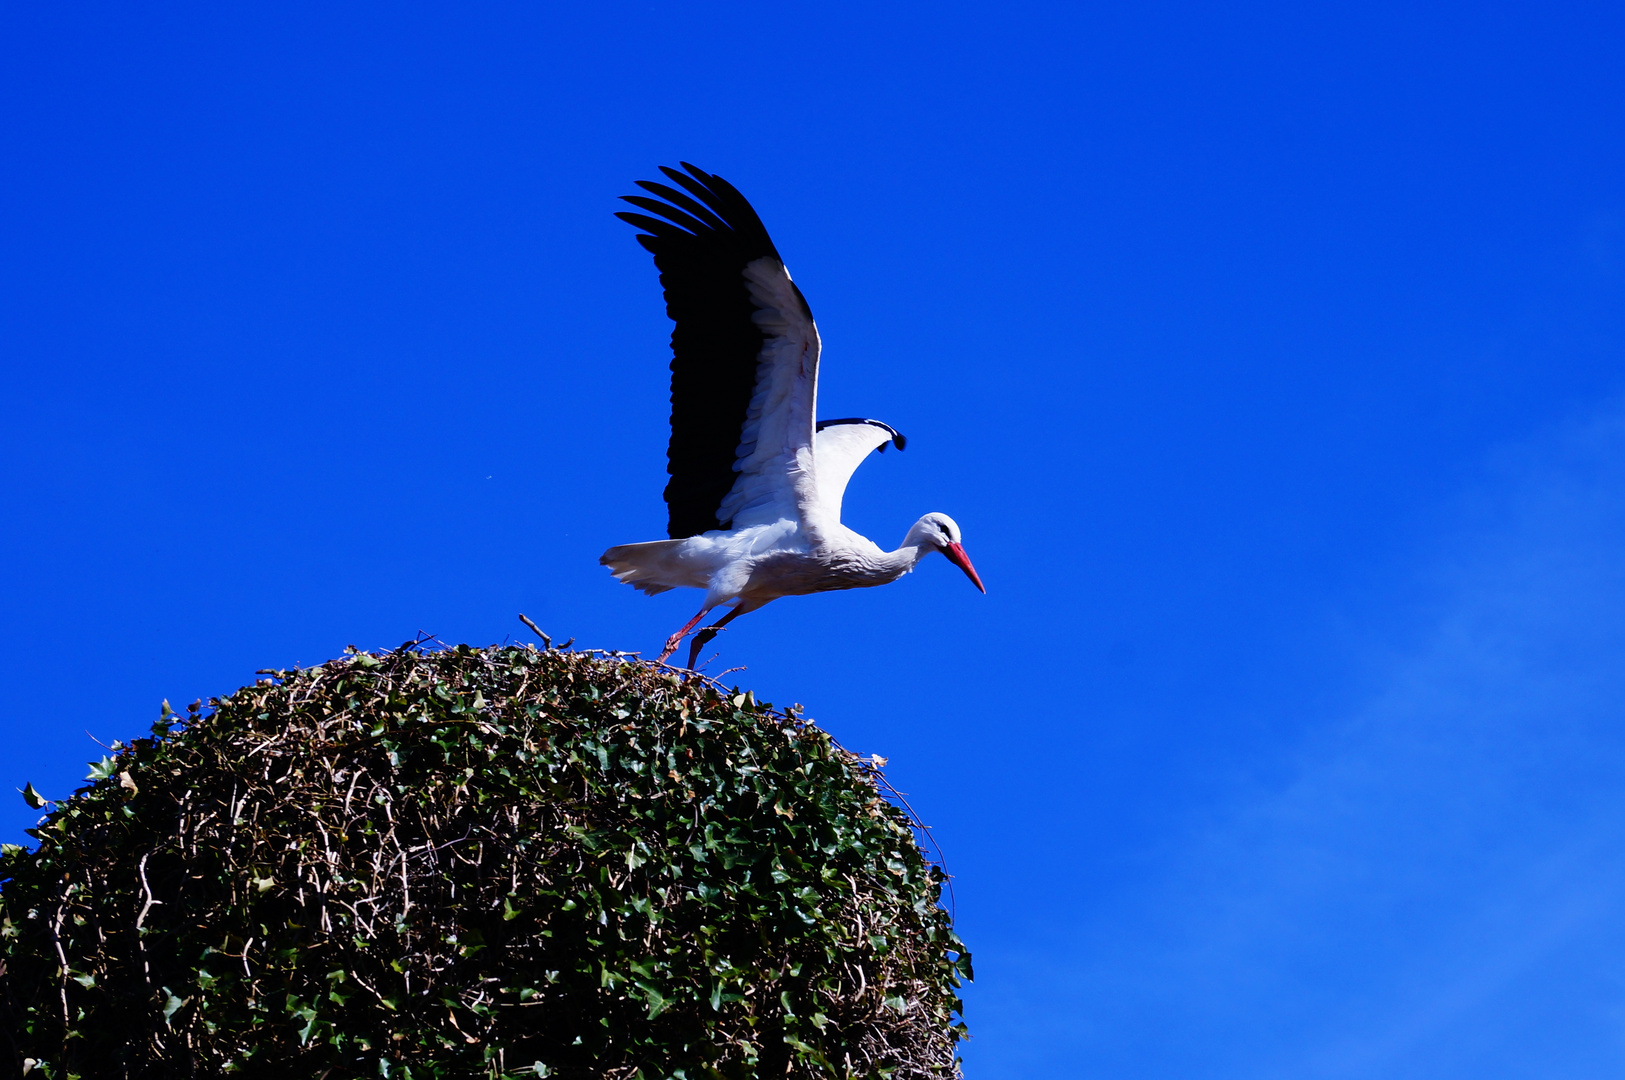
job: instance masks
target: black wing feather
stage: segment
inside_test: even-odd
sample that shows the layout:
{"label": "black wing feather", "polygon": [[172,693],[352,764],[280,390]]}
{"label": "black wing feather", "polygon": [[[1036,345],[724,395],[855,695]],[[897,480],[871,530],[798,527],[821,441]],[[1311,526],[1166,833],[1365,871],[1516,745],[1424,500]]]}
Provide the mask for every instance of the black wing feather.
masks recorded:
{"label": "black wing feather", "polygon": [[[692,235],[679,227],[669,222],[644,215],[627,212],[617,212],[615,216],[659,237],[670,238]],[[639,236],[638,240],[642,241],[650,238]]]}
{"label": "black wing feather", "polygon": [[684,162],[688,176],[663,166],[660,170],[692,195],[699,205],[660,185],[642,181],[639,186],[670,198],[672,207],[641,196],[623,196],[627,202],[659,214],[668,221],[623,211],[615,215],[644,230],[637,240],[654,255],[673,329],[671,440],[668,449],[668,533],[674,540],[731,525],[716,518],[719,507],[738,477],[733,467],[753,391],[764,334],[752,319],[755,309],[742,274],[745,266],[761,257],[779,255],[754,209],[730,183]]}
{"label": "black wing feather", "polygon": [[702,204],[679,191],[666,185],[651,181],[636,181],[637,185],[679,207],[684,209],[714,229],[727,229],[727,225]]}
{"label": "black wing feather", "polygon": [[[698,198],[710,204],[715,195],[710,189],[696,182],[693,178],[675,169],[665,166],[660,166],[660,171],[669,178]],[[693,166],[684,163],[685,168],[698,172]]]}
{"label": "black wing feather", "polygon": [[693,234],[713,227],[681,210],[651,198],[640,196],[622,196],[623,200],[649,211]]}
{"label": "black wing feather", "polygon": [[[815,425],[815,431],[821,431],[830,426],[859,424],[877,427],[889,433],[891,437],[891,444],[896,446],[899,451],[905,450],[907,438],[890,425],[878,420],[863,418],[835,418],[837,419],[818,420]],[[877,450],[884,452],[887,444],[882,444]]]}

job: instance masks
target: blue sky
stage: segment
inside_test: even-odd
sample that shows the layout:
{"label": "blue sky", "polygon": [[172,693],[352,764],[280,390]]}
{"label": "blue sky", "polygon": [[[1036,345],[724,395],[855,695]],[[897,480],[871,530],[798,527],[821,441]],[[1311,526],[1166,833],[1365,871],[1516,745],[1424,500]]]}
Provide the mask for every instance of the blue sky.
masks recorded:
{"label": "blue sky", "polygon": [[[886,589],[785,600],[734,624],[714,665],[770,700],[799,703],[854,750],[881,753],[946,850],[979,979],[968,995],[970,1077],[1296,1078],[1617,1077],[1625,1057],[1625,401],[1625,21],[1616,5],[1308,4],[483,6],[286,5],[252,10],[176,3],[8,9],[0,19],[6,138],[0,141],[0,346],[9,394],[0,437],[3,787],[70,792],[103,742],[141,732],[159,705],[233,690],[260,668],[320,662],[348,644],[388,648],[422,631],[476,644],[523,636],[516,612],[590,646],[652,651],[695,607],[691,595],[637,596],[595,564],[604,547],[662,535],[668,329],[649,261],[611,211],[655,166],[688,159],[737,183],[760,211],[821,322],[825,414],[878,416],[910,435],[908,452],[870,459],[847,493],[848,522],[890,547],[929,509],[955,516],[990,593],[982,598],[943,560]],[[19,798],[0,800],[0,835],[16,841],[33,817]]]}

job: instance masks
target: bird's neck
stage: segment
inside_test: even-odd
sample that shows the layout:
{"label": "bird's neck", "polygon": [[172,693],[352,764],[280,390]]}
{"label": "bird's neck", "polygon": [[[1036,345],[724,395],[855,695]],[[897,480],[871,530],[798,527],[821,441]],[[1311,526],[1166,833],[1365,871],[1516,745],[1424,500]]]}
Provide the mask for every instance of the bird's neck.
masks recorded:
{"label": "bird's neck", "polygon": [[926,548],[906,538],[903,545],[891,552],[881,552],[875,566],[877,573],[884,576],[887,582],[911,572],[926,552]]}
{"label": "bird's neck", "polygon": [[838,587],[859,587],[886,584],[910,572],[929,550],[911,533],[896,550],[886,552],[868,539],[843,529],[846,533],[845,542],[825,545],[814,549],[822,552],[821,559],[828,575],[849,583]]}

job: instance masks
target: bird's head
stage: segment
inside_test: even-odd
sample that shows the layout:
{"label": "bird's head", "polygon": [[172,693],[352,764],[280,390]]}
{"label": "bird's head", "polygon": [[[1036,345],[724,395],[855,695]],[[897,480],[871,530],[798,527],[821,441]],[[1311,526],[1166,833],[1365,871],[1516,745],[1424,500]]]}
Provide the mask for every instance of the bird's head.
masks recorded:
{"label": "bird's head", "polygon": [[986,590],[978,574],[964,550],[959,526],[949,517],[941,513],[929,513],[916,522],[905,539],[904,546],[914,546],[921,549],[922,554],[939,551],[966,574],[979,590],[985,594]]}

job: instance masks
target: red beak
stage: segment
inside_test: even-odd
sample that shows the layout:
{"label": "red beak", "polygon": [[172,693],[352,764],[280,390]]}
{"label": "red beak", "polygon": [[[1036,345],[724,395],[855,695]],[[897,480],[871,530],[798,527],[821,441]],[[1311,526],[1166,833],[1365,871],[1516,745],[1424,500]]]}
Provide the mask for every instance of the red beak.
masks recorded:
{"label": "red beak", "polygon": [[951,543],[943,550],[946,557],[963,571],[984,595],[986,590],[978,574],[960,543]]}

